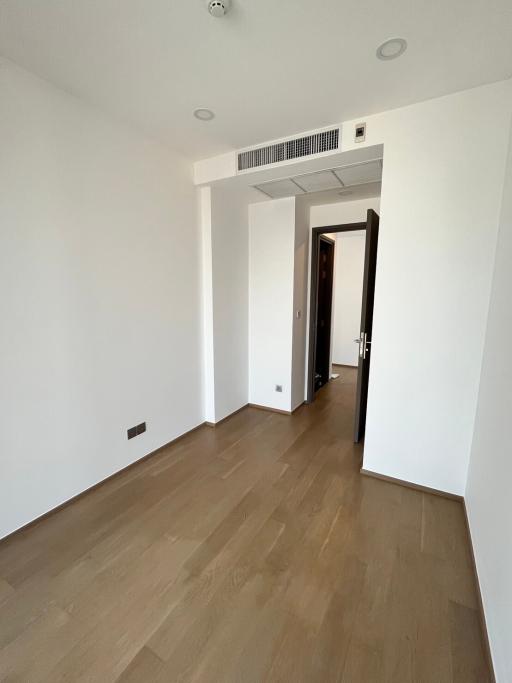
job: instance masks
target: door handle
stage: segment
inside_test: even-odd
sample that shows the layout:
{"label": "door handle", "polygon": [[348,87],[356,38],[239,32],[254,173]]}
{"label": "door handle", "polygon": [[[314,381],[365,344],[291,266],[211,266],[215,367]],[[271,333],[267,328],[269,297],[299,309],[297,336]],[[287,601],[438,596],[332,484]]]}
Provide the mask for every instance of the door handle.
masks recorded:
{"label": "door handle", "polygon": [[361,333],[360,338],[354,339],[354,343],[359,343],[359,357],[366,360],[366,355],[369,350],[369,346],[372,342],[367,339],[367,333]]}
{"label": "door handle", "polygon": [[369,351],[368,345],[371,345],[371,341],[367,339],[367,333],[365,332],[362,336],[362,344],[363,348],[362,355],[363,359],[366,359],[366,356]]}
{"label": "door handle", "polygon": [[358,352],[359,358],[364,358],[363,351],[362,343],[363,341],[363,333],[361,333],[360,337],[356,339],[354,339],[354,343],[358,343],[359,347]]}

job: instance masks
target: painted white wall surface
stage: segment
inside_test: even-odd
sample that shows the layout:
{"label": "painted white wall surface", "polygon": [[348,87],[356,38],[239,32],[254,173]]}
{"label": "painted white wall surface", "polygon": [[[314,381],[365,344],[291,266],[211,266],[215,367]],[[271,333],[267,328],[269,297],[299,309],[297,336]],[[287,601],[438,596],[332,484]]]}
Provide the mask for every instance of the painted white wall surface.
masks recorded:
{"label": "painted white wall surface", "polygon": [[310,222],[311,228],[361,222],[365,222],[367,217],[367,209],[374,209],[380,216],[380,197],[372,197],[351,201],[347,201],[311,206],[310,213]]}
{"label": "painted white wall surface", "polygon": [[512,128],[497,247],[494,275],[487,327],[473,442],[466,493],[466,503],[496,676],[498,683],[512,682],[512,511],[510,501],[510,483],[512,479],[512,452],[510,436],[510,427],[512,415],[512,361],[510,353],[510,341],[512,337],[512,309],[510,300],[512,288]]}
{"label": "painted white wall surface", "polygon": [[201,239],[201,279],[202,347],[202,373],[203,409],[205,421],[211,424],[215,423],[215,374],[214,351],[213,300],[213,268],[212,245],[212,208],[211,189],[208,185],[197,189],[198,211]]}
{"label": "painted white wall surface", "polygon": [[[3,60],[0,65],[0,277],[2,333],[0,337],[0,537],[7,534],[202,422],[201,385],[200,247],[196,221],[196,199],[191,164],[84,105],[80,101]],[[128,442],[126,429],[146,419],[148,432]]]}
{"label": "painted white wall surface", "polygon": [[[294,279],[295,225],[295,199],[292,197],[249,205],[249,402],[255,404],[287,411],[292,409],[292,347]],[[282,393],[275,392],[275,385],[282,385]]]}
{"label": "painted white wall surface", "polygon": [[[334,249],[333,274],[332,285],[331,318],[330,347],[329,366],[331,370],[330,374],[332,374],[333,356],[334,347],[333,342],[335,323],[336,297],[337,293],[337,257],[336,238],[336,234],[323,234],[333,241],[335,246]],[[307,359],[304,364],[307,365]],[[307,385],[307,378],[306,383]]]}
{"label": "painted white wall surface", "polygon": [[365,247],[365,231],[344,232],[336,235],[335,258],[336,279],[334,285],[333,308],[333,331],[331,340],[332,352],[332,362],[336,364],[358,366],[358,346],[353,340],[359,337],[360,327]]}
{"label": "painted white wall surface", "polygon": [[[464,494],[471,445],[501,199],[512,98],[512,81],[504,81],[367,118],[366,144],[384,143],[384,158],[373,336],[364,460],[365,469],[456,494]],[[353,146],[353,121],[342,126],[347,147]]]}
{"label": "painted white wall surface", "polygon": [[193,164],[193,171],[194,183],[198,185],[205,183],[210,183],[225,178],[236,175],[237,161],[237,156],[235,152],[229,152],[213,157],[198,161]]}
{"label": "painted white wall surface", "polygon": [[304,369],[305,365],[307,332],[307,297],[308,263],[310,229],[309,224],[309,209],[304,203],[295,201],[295,238],[294,261],[293,320],[292,359],[292,376],[291,383],[292,389],[291,410],[294,410],[305,401],[305,374]]}
{"label": "painted white wall surface", "polygon": [[215,423],[248,403],[248,202],[244,192],[221,186],[214,186],[211,191],[213,314],[214,382],[215,404]]}

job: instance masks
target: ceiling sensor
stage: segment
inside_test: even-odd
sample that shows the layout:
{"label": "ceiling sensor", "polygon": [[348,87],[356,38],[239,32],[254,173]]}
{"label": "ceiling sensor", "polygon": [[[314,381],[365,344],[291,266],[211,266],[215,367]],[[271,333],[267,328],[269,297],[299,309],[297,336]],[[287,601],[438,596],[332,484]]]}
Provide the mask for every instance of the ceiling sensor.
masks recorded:
{"label": "ceiling sensor", "polygon": [[229,10],[231,4],[231,0],[207,0],[207,5],[209,13],[214,17],[219,18],[223,17]]}
{"label": "ceiling sensor", "polygon": [[376,53],[377,58],[381,60],[391,60],[399,57],[407,50],[407,41],[402,38],[391,38],[383,43],[377,48]]}
{"label": "ceiling sensor", "polygon": [[199,108],[193,111],[193,113],[194,117],[202,121],[211,121],[215,116],[214,112],[208,109],[204,108]]}

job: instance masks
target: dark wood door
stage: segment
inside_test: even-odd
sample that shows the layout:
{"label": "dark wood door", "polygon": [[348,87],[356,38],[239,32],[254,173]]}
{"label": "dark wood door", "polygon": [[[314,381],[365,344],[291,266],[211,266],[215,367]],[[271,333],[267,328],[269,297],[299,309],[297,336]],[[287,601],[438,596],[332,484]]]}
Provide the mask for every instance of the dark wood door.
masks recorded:
{"label": "dark wood door", "polygon": [[367,213],[366,238],[361,317],[359,348],[359,354],[354,435],[354,440],[357,444],[363,437],[365,429],[369,373],[371,358],[372,330],[377,253],[379,224],[379,217],[371,208]]}
{"label": "dark wood door", "polygon": [[333,283],[334,251],[334,241],[320,235],[318,254],[318,288],[315,357],[315,392],[329,381],[331,372],[330,361],[331,328]]}

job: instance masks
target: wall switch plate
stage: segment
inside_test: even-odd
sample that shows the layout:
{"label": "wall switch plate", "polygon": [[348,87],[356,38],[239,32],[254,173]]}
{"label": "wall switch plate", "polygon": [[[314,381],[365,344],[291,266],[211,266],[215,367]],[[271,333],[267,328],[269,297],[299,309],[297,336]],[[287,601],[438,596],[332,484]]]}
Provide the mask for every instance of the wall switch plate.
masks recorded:
{"label": "wall switch plate", "polygon": [[275,385],[275,391],[279,393],[282,393],[283,389],[282,385]]}
{"label": "wall switch plate", "polygon": [[355,125],[355,142],[362,142],[365,140],[366,130],[366,123],[360,123]]}

